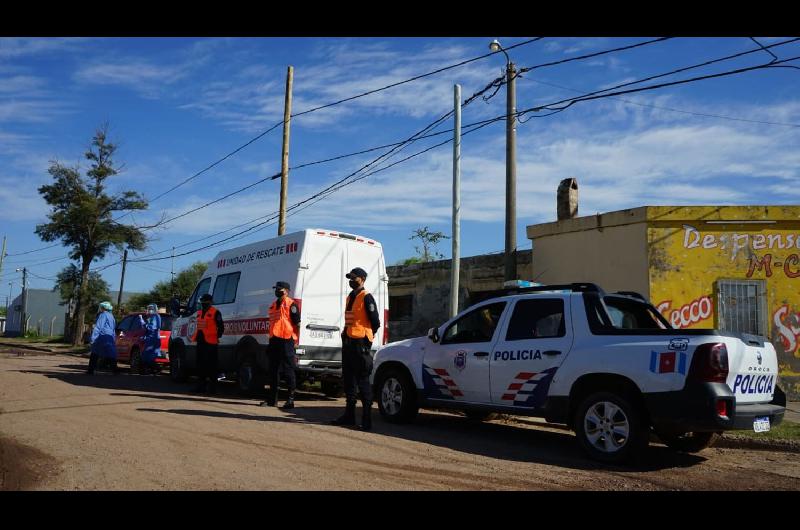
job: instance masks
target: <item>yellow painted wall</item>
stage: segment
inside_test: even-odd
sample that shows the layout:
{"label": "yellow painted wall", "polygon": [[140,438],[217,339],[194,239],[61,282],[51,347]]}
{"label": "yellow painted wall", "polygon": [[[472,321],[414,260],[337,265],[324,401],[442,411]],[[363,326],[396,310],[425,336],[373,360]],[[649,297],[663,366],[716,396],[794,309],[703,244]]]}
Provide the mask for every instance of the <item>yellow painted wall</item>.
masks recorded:
{"label": "yellow painted wall", "polygon": [[783,385],[796,399],[800,394],[800,207],[780,206],[770,207],[648,207],[648,234],[650,300],[676,328],[718,327],[714,282],[721,279],[734,280],[765,280],[767,289],[767,326],[769,337],[778,353]]}

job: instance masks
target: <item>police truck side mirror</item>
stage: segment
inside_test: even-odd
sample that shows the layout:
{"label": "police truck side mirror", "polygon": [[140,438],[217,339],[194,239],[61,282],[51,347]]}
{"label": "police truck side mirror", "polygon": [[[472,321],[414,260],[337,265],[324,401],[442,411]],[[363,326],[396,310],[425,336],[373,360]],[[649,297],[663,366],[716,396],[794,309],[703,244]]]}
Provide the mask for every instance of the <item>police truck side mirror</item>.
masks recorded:
{"label": "police truck side mirror", "polygon": [[438,331],[438,328],[434,327],[430,328],[427,335],[430,340],[435,343],[438,343],[440,339]]}

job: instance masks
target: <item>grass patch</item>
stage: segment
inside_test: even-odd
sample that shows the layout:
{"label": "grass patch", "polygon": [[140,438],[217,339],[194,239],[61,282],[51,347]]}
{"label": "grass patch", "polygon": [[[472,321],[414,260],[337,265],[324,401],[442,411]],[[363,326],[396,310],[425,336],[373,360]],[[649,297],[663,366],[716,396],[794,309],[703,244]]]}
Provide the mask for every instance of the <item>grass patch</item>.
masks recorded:
{"label": "grass patch", "polygon": [[759,440],[785,440],[800,441],[800,423],[797,423],[784,420],[782,423],[775,427],[771,427],[770,431],[763,433],[756,433],[752,431],[730,431],[730,434],[739,437],[744,437]]}

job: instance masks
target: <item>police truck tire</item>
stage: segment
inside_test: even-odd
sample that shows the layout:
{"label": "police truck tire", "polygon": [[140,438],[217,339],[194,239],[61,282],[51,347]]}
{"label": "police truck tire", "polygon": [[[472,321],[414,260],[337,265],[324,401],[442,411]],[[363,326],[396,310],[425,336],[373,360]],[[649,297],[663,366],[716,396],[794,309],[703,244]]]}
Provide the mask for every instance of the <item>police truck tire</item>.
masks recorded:
{"label": "police truck tire", "polygon": [[631,461],[641,456],[649,441],[649,428],[642,413],[629,396],[622,396],[609,392],[596,392],[586,397],[578,407],[574,421],[576,435],[581,448],[593,459],[603,462],[616,464]]}
{"label": "police truck tire", "polygon": [[376,386],[376,397],[381,416],[390,423],[406,423],[412,421],[418,413],[418,406],[416,396],[416,389],[410,377],[406,371],[396,368],[389,368],[379,374]]}
{"label": "police truck tire", "polygon": [[663,443],[675,451],[687,453],[695,453],[713,445],[718,440],[718,434],[715,432],[687,432],[678,434],[656,433]]}
{"label": "police truck tire", "polygon": [[182,347],[175,346],[171,346],[169,351],[170,365],[170,376],[173,382],[182,383],[188,381],[188,373],[186,366],[185,354]]}

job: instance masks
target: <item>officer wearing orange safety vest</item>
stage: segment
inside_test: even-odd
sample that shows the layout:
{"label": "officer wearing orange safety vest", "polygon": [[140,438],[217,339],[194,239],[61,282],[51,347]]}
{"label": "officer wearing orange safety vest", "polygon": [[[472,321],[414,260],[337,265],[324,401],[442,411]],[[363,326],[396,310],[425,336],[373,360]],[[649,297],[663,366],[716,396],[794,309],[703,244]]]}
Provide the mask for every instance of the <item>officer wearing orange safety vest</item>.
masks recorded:
{"label": "officer wearing orange safety vest", "polygon": [[212,306],[212,295],[206,293],[200,297],[201,309],[197,312],[196,329],[191,338],[197,345],[197,361],[200,380],[194,392],[215,393],[217,379],[218,347],[219,341],[223,334],[224,328],[224,323],[220,312]]}
{"label": "officer wearing orange safety vest", "polygon": [[373,366],[371,348],[374,335],[380,326],[380,321],[376,303],[372,295],[364,290],[364,283],[367,277],[366,270],[357,267],[345,275],[352,290],[347,299],[345,309],[345,328],[342,334],[342,374],[346,400],[346,409],[344,414],[331,423],[335,425],[355,425],[356,392],[360,391],[362,402],[362,420],[361,429],[367,431],[372,429],[371,416],[372,394],[369,379]]}
{"label": "officer wearing orange safety vest", "polygon": [[289,392],[288,397],[282,408],[287,409],[294,408],[296,381],[294,366],[295,350],[301,318],[300,309],[295,301],[288,296],[291,284],[279,280],[274,286],[276,299],[269,308],[269,341],[267,349],[269,364],[270,386],[266,401],[262,402],[260,406],[275,406],[278,399],[280,372],[284,372]]}

